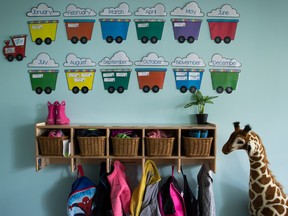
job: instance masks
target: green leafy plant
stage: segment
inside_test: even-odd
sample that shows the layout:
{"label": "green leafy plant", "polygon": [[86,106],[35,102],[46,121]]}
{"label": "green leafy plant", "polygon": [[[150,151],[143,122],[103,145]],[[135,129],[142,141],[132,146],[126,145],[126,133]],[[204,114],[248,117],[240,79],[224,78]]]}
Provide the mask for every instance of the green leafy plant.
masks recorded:
{"label": "green leafy plant", "polygon": [[188,108],[194,106],[194,105],[197,106],[198,112],[200,114],[204,114],[205,105],[208,104],[213,104],[213,101],[211,101],[219,96],[203,96],[203,95],[200,90],[197,90],[196,92],[192,94],[192,101],[188,103],[184,106],[184,108]]}

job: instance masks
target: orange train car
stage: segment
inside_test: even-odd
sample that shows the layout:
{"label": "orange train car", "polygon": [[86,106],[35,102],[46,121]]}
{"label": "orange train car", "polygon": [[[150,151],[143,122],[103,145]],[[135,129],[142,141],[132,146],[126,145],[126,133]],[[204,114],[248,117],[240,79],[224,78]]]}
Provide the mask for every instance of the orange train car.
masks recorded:
{"label": "orange train car", "polygon": [[75,44],[80,40],[81,44],[85,44],[89,41],[87,40],[91,40],[95,21],[94,19],[83,19],[85,20],[77,19],[64,19],[66,30],[68,40],[71,40],[72,43]]}
{"label": "orange train car", "polygon": [[139,88],[143,90],[143,92],[147,93],[151,90],[150,89],[155,93],[157,93],[159,90],[163,88],[165,76],[167,69],[165,68],[135,68],[137,74],[139,86]]}

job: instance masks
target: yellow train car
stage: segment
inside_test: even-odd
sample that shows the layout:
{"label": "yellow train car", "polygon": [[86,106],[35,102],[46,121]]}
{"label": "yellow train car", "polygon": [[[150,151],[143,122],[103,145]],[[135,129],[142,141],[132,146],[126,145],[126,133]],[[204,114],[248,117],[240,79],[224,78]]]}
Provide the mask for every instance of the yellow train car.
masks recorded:
{"label": "yellow train car", "polygon": [[65,70],[66,77],[68,86],[68,89],[72,91],[75,95],[76,94],[81,90],[81,92],[85,94],[90,90],[92,90],[94,80],[94,76],[96,72],[96,70],[94,69],[78,69],[72,70],[68,69],[70,70]]}
{"label": "yellow train car", "polygon": [[42,44],[43,40],[47,45],[53,43],[51,42],[56,40],[56,34],[59,20],[36,20],[34,21],[28,21],[28,24],[32,41],[36,43],[38,45]]}

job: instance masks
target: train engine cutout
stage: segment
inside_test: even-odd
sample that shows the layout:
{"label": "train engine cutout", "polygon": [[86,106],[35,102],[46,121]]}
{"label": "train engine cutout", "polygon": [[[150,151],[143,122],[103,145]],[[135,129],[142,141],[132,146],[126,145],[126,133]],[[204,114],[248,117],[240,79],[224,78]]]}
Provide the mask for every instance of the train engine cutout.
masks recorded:
{"label": "train engine cutout", "polygon": [[22,61],[24,57],[26,57],[25,53],[26,49],[26,40],[27,36],[26,34],[22,34],[20,35],[16,35],[10,36],[12,44],[11,42],[10,44],[10,40],[5,40],[5,45],[3,48],[3,53],[6,59],[10,62],[12,62],[16,57],[16,60],[21,61]]}

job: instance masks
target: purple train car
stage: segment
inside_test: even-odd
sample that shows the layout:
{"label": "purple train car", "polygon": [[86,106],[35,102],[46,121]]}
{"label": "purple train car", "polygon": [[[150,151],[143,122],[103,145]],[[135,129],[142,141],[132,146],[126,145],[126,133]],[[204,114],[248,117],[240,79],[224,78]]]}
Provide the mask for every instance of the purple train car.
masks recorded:
{"label": "purple train car", "polygon": [[201,19],[171,19],[171,20],[173,27],[174,37],[176,41],[177,39],[179,43],[184,43],[186,39],[188,43],[192,43],[196,40],[198,40],[199,33],[202,21]]}

